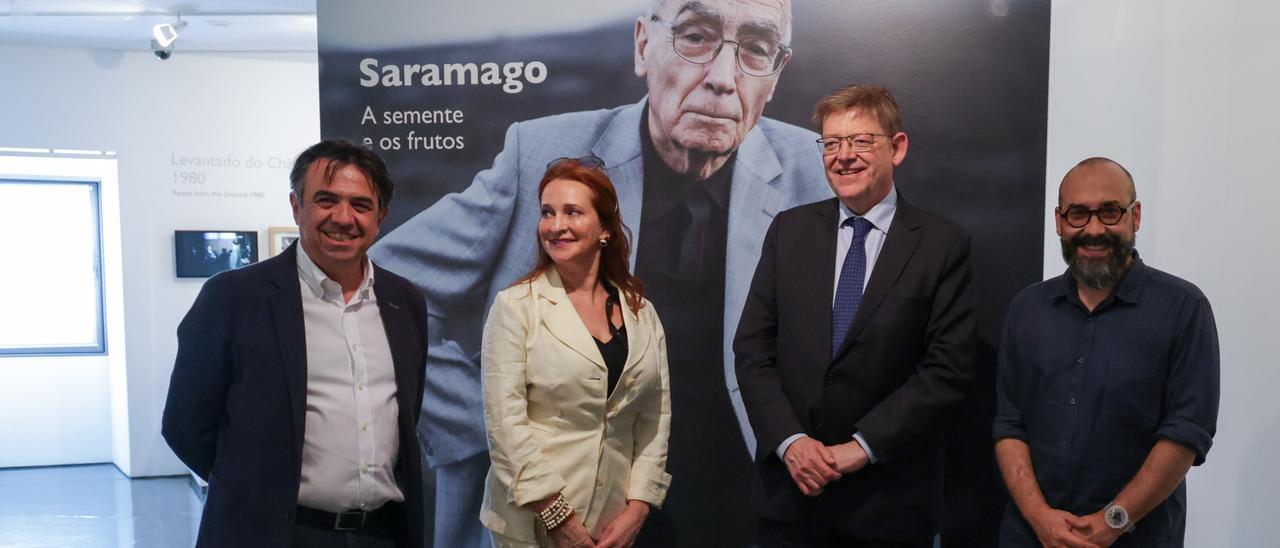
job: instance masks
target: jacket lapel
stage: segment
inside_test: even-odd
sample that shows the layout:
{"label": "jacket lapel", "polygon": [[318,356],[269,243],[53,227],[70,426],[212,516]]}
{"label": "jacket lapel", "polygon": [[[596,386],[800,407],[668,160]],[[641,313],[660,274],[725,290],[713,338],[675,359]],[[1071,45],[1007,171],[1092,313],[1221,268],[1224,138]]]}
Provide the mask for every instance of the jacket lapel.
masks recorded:
{"label": "jacket lapel", "polygon": [[535,291],[543,298],[547,299],[553,305],[549,307],[538,307],[542,322],[553,335],[564,344],[595,364],[602,369],[606,369],[602,355],[566,293],[559,276],[553,268],[549,268],[534,284]]}
{"label": "jacket lapel", "polygon": [[627,305],[625,296],[620,291],[619,296],[622,303],[622,314],[627,335],[628,354],[623,371],[623,375],[644,357],[653,337],[649,330],[640,326],[637,314]]}
{"label": "jacket lapel", "polygon": [[373,287],[384,329],[392,356],[396,385],[397,402],[400,409],[399,415],[401,426],[411,425],[418,412],[414,409],[415,397],[414,391],[418,384],[415,377],[420,363],[416,363],[417,357],[416,339],[409,330],[414,328],[415,324],[409,313],[408,304],[403,293],[386,283],[379,283],[379,276],[386,280],[386,271],[374,265],[375,275]]}
{"label": "jacket lapel", "polygon": [[803,273],[800,279],[801,286],[814,288],[801,294],[811,296],[812,301],[804,305],[805,309],[824,312],[813,315],[818,319],[817,324],[811,334],[811,344],[803,347],[828,350],[822,354],[828,354],[831,347],[832,315],[832,298],[834,294],[835,260],[838,241],[839,203],[837,199],[833,198],[824,202],[822,206],[816,209],[816,214],[809,220],[812,224],[807,230],[815,236],[811,244],[799,244],[814,246],[805,255],[813,257],[812,262],[805,258],[805,264],[813,264],[812,268],[800,269]]}
{"label": "jacket lapel", "polygon": [[[730,190],[730,200],[726,249],[725,294],[725,311],[723,319],[724,353],[731,357],[732,343],[758,262],[766,230],[778,212],[788,206],[790,197],[779,188],[782,172],[782,167],[773,148],[768,142],[763,131],[757,126],[748,133],[737,153]],[[736,375],[732,374],[732,363],[726,361],[726,378],[731,390],[736,388]]]}
{"label": "jacket lapel", "polygon": [[293,426],[295,456],[300,458],[304,434],[307,374],[305,329],[297,267],[298,245],[296,241],[273,262],[270,276],[275,288],[270,304],[278,347],[286,383]]}
{"label": "jacket lapel", "polygon": [[836,359],[846,351],[859,334],[863,330],[900,276],[919,243],[920,235],[919,229],[921,225],[913,207],[908,204],[899,193],[897,208],[885,242],[877,259],[850,329],[839,352],[831,359]]}
{"label": "jacket lapel", "polygon": [[630,262],[634,267],[640,234],[644,178],[639,126],[647,99],[643,99],[638,103],[625,107],[611,121],[592,148],[592,154],[604,161],[606,172],[615,186],[624,223],[631,231],[631,251]]}

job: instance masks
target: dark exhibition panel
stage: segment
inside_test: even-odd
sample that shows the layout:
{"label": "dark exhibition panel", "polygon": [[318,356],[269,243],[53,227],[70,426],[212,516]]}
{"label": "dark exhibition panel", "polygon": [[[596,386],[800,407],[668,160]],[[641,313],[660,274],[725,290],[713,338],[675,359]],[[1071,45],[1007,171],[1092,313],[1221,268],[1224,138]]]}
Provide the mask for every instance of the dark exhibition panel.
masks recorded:
{"label": "dark exhibition panel", "polygon": [[[886,85],[899,99],[911,149],[894,177],[902,196],[961,225],[972,234],[980,317],[977,383],[965,406],[944,425],[947,442],[945,546],[991,546],[1005,500],[990,442],[996,345],[1007,304],[1019,289],[1042,278],[1050,3],[979,0],[940,3],[921,0],[851,3],[836,0],[794,2],[790,46],[794,52],[763,111],[764,118],[812,130],[815,101],[841,85],[859,83]],[[398,187],[381,238],[403,248],[415,239],[467,253],[483,240],[499,239],[494,248],[510,249],[509,238],[523,238],[532,251],[534,234],[509,234],[501,227],[464,237],[459,226],[435,226],[429,211],[442,197],[481,184],[486,168],[496,175],[503,154],[554,155],[557,142],[513,142],[508,131],[513,124],[554,115],[633,106],[653,92],[635,72],[636,17],[645,16],[648,2],[602,8],[588,0],[529,2],[514,0],[474,5],[438,0],[401,0],[352,5],[334,0],[317,2],[322,136],[363,142],[385,156]],[[750,503],[754,474],[734,403],[736,387],[722,362],[677,363],[679,341],[672,340],[671,384],[673,413],[668,470],[674,478],[663,509],[651,513],[639,543],[648,546],[749,545],[755,538]],[[491,264],[435,264],[432,272],[398,272],[424,288],[423,276],[438,276],[449,298],[427,294],[434,326],[426,402],[456,409],[425,409],[421,431],[431,466],[448,466],[484,453],[483,424],[464,417],[478,413],[478,375],[465,372],[467,359],[477,360],[483,315],[494,292],[512,281],[494,257]],[[751,276],[726,264],[726,307],[708,307],[705,316],[662,321],[713,324],[717,333],[735,301],[733,278]],[[825,180],[811,180],[818,198],[831,196]],[[658,314],[675,306],[654,300]],[[521,178],[507,185],[538,185]],[[655,265],[636,264],[641,275]],[[619,188],[624,209],[629,194]]]}

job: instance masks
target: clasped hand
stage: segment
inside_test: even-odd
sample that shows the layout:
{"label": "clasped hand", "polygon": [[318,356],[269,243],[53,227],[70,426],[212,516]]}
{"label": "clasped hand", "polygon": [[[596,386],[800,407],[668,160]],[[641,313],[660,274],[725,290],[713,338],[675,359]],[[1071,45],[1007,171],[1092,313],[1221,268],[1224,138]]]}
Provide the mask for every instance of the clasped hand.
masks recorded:
{"label": "clasped hand", "polygon": [[632,546],[649,512],[649,505],[642,501],[630,500],[627,507],[601,530],[599,539],[592,538],[581,520],[576,516],[550,534],[558,548],[627,548]]}
{"label": "clasped hand", "polygon": [[1033,513],[1029,521],[1039,540],[1044,546],[1054,548],[1105,548],[1113,544],[1122,532],[1108,526],[1101,511],[1084,516],[1077,516],[1065,511],[1050,508],[1046,508],[1041,511]]}
{"label": "clasped hand", "polygon": [[810,437],[805,436],[798,439],[787,448],[783,459],[794,482],[805,496],[819,496],[825,486],[847,474],[854,473],[867,465],[868,458],[861,445],[854,441],[831,446],[826,446]]}

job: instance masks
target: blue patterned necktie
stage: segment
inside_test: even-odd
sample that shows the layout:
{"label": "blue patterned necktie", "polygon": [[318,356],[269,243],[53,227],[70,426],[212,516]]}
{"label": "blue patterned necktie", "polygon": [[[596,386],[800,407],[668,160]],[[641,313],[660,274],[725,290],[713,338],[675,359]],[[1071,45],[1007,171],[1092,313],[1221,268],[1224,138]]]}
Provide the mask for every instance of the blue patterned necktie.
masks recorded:
{"label": "blue patterned necktie", "polygon": [[832,314],[832,357],[834,358],[845,339],[861,301],[867,264],[865,245],[865,239],[872,227],[871,223],[863,217],[851,217],[843,222],[842,226],[853,225],[854,237],[844,259],[836,291]]}

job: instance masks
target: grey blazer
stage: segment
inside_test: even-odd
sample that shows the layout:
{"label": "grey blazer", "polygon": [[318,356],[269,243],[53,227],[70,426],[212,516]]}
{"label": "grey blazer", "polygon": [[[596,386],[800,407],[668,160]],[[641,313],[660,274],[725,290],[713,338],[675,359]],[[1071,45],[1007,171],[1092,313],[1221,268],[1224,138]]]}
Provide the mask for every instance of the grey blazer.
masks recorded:
{"label": "grey blazer", "polygon": [[[484,317],[496,294],[532,268],[537,258],[536,234],[540,205],[537,187],[549,162],[560,157],[579,157],[593,154],[605,161],[606,171],[617,188],[624,222],[631,229],[633,257],[638,245],[644,182],[640,124],[646,101],[606,110],[567,113],[512,124],[506,132],[503,150],[495,159],[492,167],[478,173],[467,190],[446,196],[382,238],[369,252],[375,262],[411,281],[424,294],[428,304],[430,346],[420,430],[431,466],[447,465],[487,450],[480,379],[479,350]],[[723,341],[725,381],[749,450],[754,454],[755,441],[739,394],[731,345],[768,226],[778,211],[832,197],[825,178],[815,132],[763,117],[741,143],[733,172],[728,230]]]}

